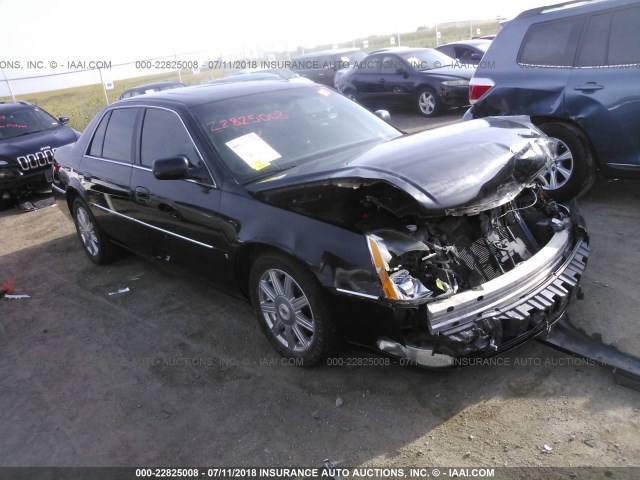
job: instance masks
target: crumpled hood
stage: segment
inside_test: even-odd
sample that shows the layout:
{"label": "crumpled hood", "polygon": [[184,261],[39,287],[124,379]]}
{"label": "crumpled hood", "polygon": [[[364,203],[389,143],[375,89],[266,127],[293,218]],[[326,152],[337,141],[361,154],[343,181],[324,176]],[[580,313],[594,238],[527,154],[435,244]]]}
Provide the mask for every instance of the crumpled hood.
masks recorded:
{"label": "crumpled hood", "polygon": [[353,157],[313,162],[289,170],[247,187],[259,197],[270,199],[279,189],[291,193],[292,189],[334,185],[343,185],[348,188],[358,188],[358,184],[367,185],[383,182],[404,192],[414,200],[414,205],[406,205],[401,213],[425,216],[474,213],[509,202],[526,186],[534,182],[541,171],[549,166],[552,158],[546,137],[530,123],[528,117],[488,117],[405,136],[356,152]]}

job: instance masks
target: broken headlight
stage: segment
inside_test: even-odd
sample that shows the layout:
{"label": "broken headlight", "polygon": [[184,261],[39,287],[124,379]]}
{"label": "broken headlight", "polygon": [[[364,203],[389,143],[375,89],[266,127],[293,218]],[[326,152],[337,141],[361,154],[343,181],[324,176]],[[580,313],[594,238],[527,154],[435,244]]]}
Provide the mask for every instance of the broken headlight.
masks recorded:
{"label": "broken headlight", "polygon": [[386,299],[405,301],[413,301],[431,297],[434,293],[428,288],[405,267],[393,260],[404,254],[414,252],[420,256],[429,255],[429,249],[426,245],[412,238],[393,231],[384,231],[366,236],[371,258],[385,295]]}

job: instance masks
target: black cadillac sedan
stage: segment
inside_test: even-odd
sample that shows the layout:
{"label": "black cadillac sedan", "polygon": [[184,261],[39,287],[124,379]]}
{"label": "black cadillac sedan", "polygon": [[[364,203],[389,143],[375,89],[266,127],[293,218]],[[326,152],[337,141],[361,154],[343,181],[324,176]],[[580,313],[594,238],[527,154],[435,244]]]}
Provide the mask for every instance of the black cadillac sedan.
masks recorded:
{"label": "black cadillac sedan", "polygon": [[76,144],[56,150],[54,162],[54,192],[61,208],[72,215],[83,250],[94,263],[104,264],[117,258],[123,247],[160,262],[184,266],[222,288],[241,293],[251,301],[264,334],[280,354],[311,366],[331,354],[343,337],[372,347],[423,366],[451,365],[461,358],[496,354],[548,329],[563,316],[585,268],[589,242],[581,218],[573,208],[548,200],[536,180],[552,159],[547,140],[525,117],[483,119],[407,136],[355,103],[322,85],[264,81],[189,87],[162,94],[151,94],[109,105],[92,120]]}
{"label": "black cadillac sedan", "polygon": [[476,68],[472,65],[459,64],[452,58],[434,49],[428,48],[418,48],[398,47],[379,50],[369,55],[349,68],[341,71],[335,86],[346,96],[364,105],[377,107],[394,105],[415,107],[416,111],[426,117],[434,117],[447,108],[469,105],[468,94],[468,84]]}

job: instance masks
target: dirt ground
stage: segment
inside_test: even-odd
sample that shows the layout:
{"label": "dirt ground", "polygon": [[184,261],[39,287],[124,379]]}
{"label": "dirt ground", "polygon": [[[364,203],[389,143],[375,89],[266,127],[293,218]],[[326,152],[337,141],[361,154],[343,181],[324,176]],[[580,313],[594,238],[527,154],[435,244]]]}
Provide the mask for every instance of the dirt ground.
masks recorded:
{"label": "dirt ground", "polygon": [[[14,209],[0,212],[0,281],[15,276],[16,292],[31,295],[27,300],[0,300],[0,466],[318,466],[327,457],[339,466],[397,466],[488,467],[516,466],[609,467],[640,466],[640,393],[616,385],[609,371],[533,342],[496,359],[494,364],[436,373],[402,366],[359,349],[347,348],[340,358],[378,365],[305,369],[288,365],[272,352],[246,302],[131,255],[106,268],[93,265],[82,251],[72,225],[55,206],[23,214]],[[582,283],[585,299],[570,308],[571,321],[627,352],[640,355],[638,276],[640,269],[640,191],[638,182],[609,182],[601,179],[580,203],[592,237],[592,255]],[[128,286],[129,293],[108,295]]]}

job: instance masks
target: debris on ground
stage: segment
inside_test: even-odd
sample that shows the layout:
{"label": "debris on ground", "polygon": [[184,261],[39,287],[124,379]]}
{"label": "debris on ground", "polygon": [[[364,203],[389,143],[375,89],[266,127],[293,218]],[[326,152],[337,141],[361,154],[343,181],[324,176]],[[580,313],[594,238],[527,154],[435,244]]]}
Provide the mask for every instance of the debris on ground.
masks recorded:
{"label": "debris on ground", "polygon": [[121,288],[114,292],[109,292],[108,295],[111,296],[122,294],[130,292],[130,291],[129,287],[123,287],[125,288]]}
{"label": "debris on ground", "polygon": [[12,294],[15,290],[15,277],[11,277],[10,279],[3,281],[0,285],[0,298],[13,299],[19,299],[30,298],[30,296],[25,294]]}

